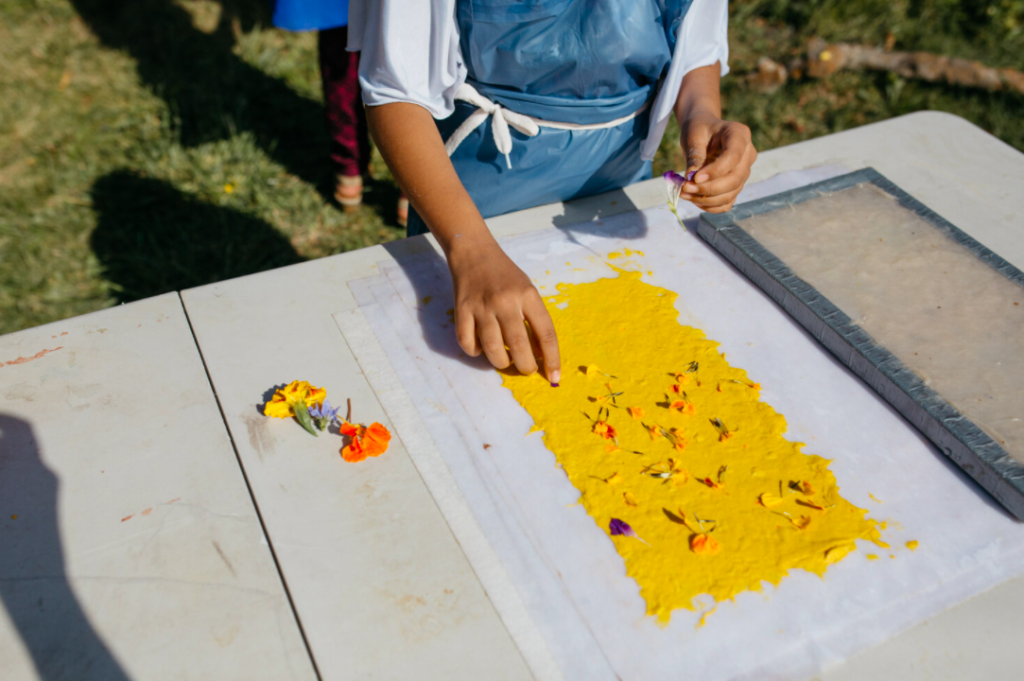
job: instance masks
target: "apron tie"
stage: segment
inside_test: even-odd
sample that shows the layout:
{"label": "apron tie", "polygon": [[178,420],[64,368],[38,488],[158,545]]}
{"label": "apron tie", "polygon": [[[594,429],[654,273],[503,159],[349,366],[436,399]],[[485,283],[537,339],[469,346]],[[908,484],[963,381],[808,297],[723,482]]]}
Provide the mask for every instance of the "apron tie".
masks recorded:
{"label": "apron tie", "polygon": [[483,96],[470,83],[463,83],[456,93],[455,99],[466,102],[478,107],[456,130],[444,145],[450,157],[461,143],[490,116],[492,120],[492,134],[498,151],[505,156],[507,167],[511,169],[510,154],[512,143],[509,125],[531,138],[539,133],[539,127],[535,119],[507,109]]}
{"label": "apron tie", "polygon": [[449,158],[464,140],[490,117],[492,121],[492,133],[498,151],[505,156],[507,166],[511,170],[510,153],[512,146],[512,139],[509,129],[509,125],[529,137],[537,136],[541,127],[562,130],[583,131],[613,128],[635,118],[648,108],[650,99],[631,114],[603,123],[587,124],[565,123],[546,121],[512,111],[484,97],[470,83],[463,83],[456,92],[455,100],[464,101],[478,107],[476,111],[466,118],[444,144]]}

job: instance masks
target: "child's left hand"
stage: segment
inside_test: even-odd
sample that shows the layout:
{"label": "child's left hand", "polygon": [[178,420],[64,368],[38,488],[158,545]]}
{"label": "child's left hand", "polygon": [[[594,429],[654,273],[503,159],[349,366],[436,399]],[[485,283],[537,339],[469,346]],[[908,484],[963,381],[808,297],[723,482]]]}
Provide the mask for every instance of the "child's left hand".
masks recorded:
{"label": "child's left hand", "polygon": [[750,129],[741,123],[723,120],[706,112],[690,116],[683,122],[681,141],[687,160],[687,173],[693,170],[697,172],[692,182],[684,183],[680,197],[690,201],[708,213],[722,213],[731,210],[740,191],[749,177],[752,165],[757,157],[757,152],[752,143]]}

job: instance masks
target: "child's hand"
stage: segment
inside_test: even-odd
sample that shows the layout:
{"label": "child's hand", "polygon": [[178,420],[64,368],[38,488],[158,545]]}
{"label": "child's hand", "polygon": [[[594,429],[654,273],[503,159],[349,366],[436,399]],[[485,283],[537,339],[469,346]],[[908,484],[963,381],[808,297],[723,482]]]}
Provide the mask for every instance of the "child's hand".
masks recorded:
{"label": "child's hand", "polygon": [[737,196],[749,177],[757,152],[752,143],[750,129],[741,123],[722,120],[709,113],[699,113],[684,119],[682,127],[682,144],[687,160],[687,171],[697,170],[694,180],[683,185],[681,196],[709,213],[722,213],[731,210]]}
{"label": "child's hand", "polygon": [[[452,245],[448,255],[454,286],[456,331],[459,344],[468,355],[477,356],[483,352],[495,368],[503,369],[513,363],[522,374],[530,374],[538,370],[535,352],[542,358],[547,379],[556,385],[560,379],[560,358],[557,337],[552,321],[537,290],[523,271],[518,268],[492,238]],[[527,333],[526,321],[532,333]]]}

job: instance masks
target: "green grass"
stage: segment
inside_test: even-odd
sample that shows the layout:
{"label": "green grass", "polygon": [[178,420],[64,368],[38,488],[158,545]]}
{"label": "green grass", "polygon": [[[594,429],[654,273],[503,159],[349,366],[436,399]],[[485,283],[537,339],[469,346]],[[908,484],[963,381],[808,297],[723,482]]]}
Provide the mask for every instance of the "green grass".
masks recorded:
{"label": "green grass", "polygon": [[[271,29],[264,0],[0,0],[0,334],[137,299],[400,238],[393,210],[398,193],[384,164],[376,157],[366,207],[348,215],[330,203],[331,171],[327,161],[314,36],[289,34]],[[784,61],[799,52],[810,37],[882,44],[890,32],[898,49],[922,49],[981,60],[988,64],[1024,69],[1024,1],[929,0],[886,2],[879,0],[750,0],[732,2],[732,67],[736,75],[750,69],[762,54]],[[764,150],[921,109],[939,109],[963,116],[1024,151],[1023,97],[907,81],[887,75],[841,73],[829,81],[794,81],[769,96],[753,91],[735,76],[723,84],[727,116],[750,124],[757,147]],[[656,162],[656,172],[682,164],[676,127],[671,128]]]}

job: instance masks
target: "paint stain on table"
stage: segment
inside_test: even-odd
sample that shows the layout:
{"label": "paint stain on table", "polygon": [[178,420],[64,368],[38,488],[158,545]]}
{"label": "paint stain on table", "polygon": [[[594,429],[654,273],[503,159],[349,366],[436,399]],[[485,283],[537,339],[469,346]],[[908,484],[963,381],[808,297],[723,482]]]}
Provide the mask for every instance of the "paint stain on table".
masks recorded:
{"label": "paint stain on table", "polygon": [[52,349],[44,349],[29,357],[20,356],[16,359],[4,362],[0,362],[0,367],[17,365],[29,363],[30,362],[41,358],[48,354],[61,350],[65,346],[59,346]]}

